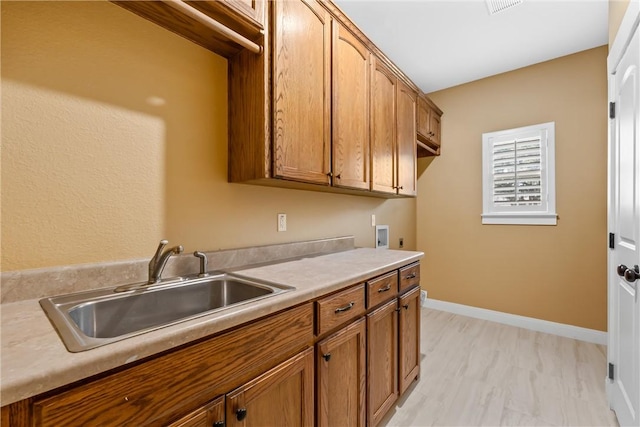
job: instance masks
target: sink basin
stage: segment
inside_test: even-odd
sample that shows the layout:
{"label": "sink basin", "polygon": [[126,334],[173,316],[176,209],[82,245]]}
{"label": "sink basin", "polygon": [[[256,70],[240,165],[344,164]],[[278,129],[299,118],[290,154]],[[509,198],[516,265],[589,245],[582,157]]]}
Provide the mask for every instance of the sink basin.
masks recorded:
{"label": "sink basin", "polygon": [[149,286],[134,285],[124,291],[128,287],[119,287],[116,293],[113,288],[52,297],[40,300],[41,305],[61,337],[68,350],[72,352],[83,351],[146,332],[239,305],[279,294],[292,288],[252,281],[227,274],[218,274],[213,276],[175,281],[169,283]]}

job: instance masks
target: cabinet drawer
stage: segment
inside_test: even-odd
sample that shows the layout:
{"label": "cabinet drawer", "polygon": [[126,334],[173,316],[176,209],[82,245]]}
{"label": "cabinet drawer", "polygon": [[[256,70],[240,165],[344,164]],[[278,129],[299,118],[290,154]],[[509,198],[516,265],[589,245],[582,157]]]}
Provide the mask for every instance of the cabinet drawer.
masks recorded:
{"label": "cabinet drawer", "polygon": [[415,285],[418,285],[420,281],[420,265],[421,264],[417,263],[400,269],[400,292],[401,292]]}
{"label": "cabinet drawer", "polygon": [[367,308],[372,308],[383,302],[388,300],[397,295],[398,289],[398,275],[396,270],[392,272],[367,282]]}
{"label": "cabinet drawer", "polygon": [[320,335],[365,313],[365,294],[364,290],[365,286],[364,283],[317,301],[316,306],[317,334]]}

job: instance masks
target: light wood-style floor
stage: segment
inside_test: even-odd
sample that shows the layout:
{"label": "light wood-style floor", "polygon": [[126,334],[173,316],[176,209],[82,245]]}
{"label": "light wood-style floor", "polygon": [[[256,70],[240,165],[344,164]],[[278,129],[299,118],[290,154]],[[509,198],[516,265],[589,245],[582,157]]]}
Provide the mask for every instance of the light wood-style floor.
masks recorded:
{"label": "light wood-style floor", "polygon": [[380,424],[382,426],[550,426],[618,426],[615,415],[608,407],[605,391],[606,359],[606,347],[562,337],[434,310],[423,308],[421,328],[421,375]]}

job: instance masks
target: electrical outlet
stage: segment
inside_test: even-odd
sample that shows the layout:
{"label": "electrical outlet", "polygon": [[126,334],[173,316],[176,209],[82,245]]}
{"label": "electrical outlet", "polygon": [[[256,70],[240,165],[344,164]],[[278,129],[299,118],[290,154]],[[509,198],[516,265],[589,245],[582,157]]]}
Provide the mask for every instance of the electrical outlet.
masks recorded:
{"label": "electrical outlet", "polygon": [[287,221],[286,214],[284,213],[279,213],[277,216],[277,228],[278,232],[283,232],[287,230]]}
{"label": "electrical outlet", "polygon": [[375,216],[375,214],[372,214],[371,217],[371,226],[374,227],[375,227],[376,223]]}
{"label": "electrical outlet", "polygon": [[401,236],[399,239],[399,248],[403,248],[404,244],[404,240]]}

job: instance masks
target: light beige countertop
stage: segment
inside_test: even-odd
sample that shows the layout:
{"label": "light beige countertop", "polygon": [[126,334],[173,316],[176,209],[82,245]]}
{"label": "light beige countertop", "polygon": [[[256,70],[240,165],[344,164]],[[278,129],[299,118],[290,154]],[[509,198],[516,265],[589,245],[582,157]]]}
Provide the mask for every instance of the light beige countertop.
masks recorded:
{"label": "light beige countertop", "polygon": [[264,280],[280,285],[293,286],[295,290],[166,327],[80,353],[69,353],[36,299],[1,304],[1,370],[0,397],[2,406],[18,401],[97,374],[239,325],[337,290],[421,259],[425,255],[421,252],[361,248],[347,251],[244,269],[234,269],[234,274],[248,278]]}

